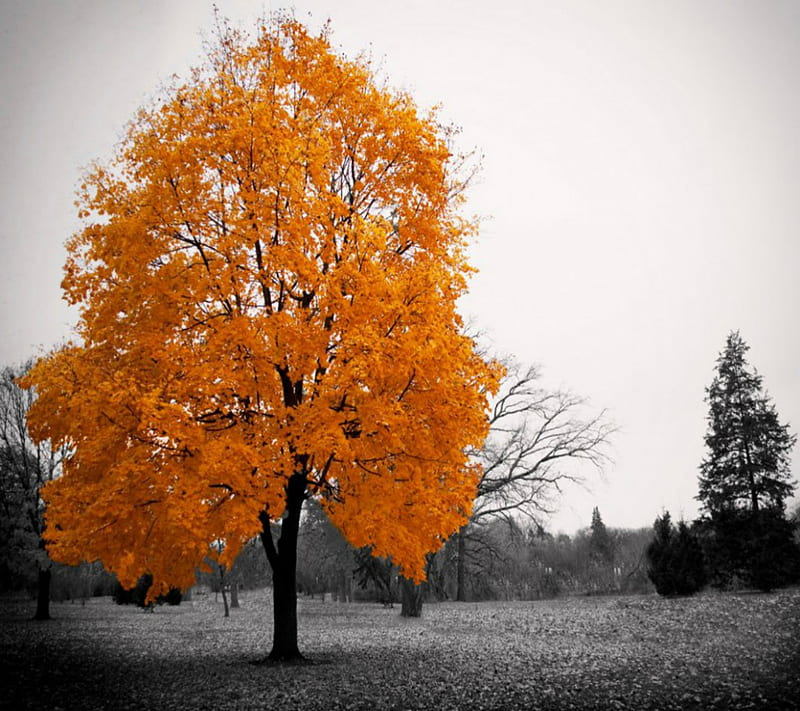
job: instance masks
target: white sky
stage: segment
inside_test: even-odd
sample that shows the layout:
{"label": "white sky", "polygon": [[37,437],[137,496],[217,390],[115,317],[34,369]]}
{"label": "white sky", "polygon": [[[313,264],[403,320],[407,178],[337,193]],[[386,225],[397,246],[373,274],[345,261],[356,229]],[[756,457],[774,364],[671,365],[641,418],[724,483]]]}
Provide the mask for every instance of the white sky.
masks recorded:
{"label": "white sky", "polygon": [[[349,55],[370,49],[392,85],[409,89],[423,108],[441,102],[445,118],[462,127],[461,145],[484,153],[484,169],[471,194],[470,211],[488,217],[471,259],[480,270],[462,307],[492,338],[498,350],[543,365],[546,385],[568,387],[609,411],[621,430],[614,438],[614,459],[603,480],[593,477],[591,492],[568,489],[552,527],[570,532],[588,524],[595,504],[608,526],[649,526],[664,507],[688,519],[696,516],[697,468],[702,457],[706,410],[703,398],[728,331],[739,328],[783,420],[800,431],[800,84],[800,2],[720,0],[566,2],[313,0],[294,3],[296,16],[316,28],[330,17],[336,43]],[[0,266],[0,364],[17,363],[66,338],[74,318],[59,299],[64,240],[78,227],[73,200],[81,169],[95,158],[108,159],[124,125],[170,74],[185,76],[201,52],[201,31],[210,32],[212,4],[191,0],[140,0],[136,2],[4,0],[0,4]],[[245,24],[281,3],[216,0],[224,16]],[[794,474],[800,474],[800,446],[795,454]]]}

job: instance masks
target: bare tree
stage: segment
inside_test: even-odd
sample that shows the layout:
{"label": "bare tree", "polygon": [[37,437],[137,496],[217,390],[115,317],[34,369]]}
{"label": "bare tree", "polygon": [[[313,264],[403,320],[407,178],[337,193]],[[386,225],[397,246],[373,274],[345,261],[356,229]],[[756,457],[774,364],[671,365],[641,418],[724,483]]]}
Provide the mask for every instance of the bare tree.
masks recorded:
{"label": "bare tree", "polygon": [[494,401],[490,415],[490,432],[482,448],[471,453],[483,469],[470,521],[457,533],[457,600],[464,600],[464,580],[467,543],[472,538],[479,537],[483,525],[501,518],[511,522],[521,517],[529,518],[537,528],[542,528],[542,519],[555,510],[555,500],[566,483],[584,483],[586,466],[600,472],[608,460],[607,450],[610,436],[616,428],[608,421],[606,411],[585,415],[586,401],[568,391],[544,389],[539,383],[540,373],[536,365],[525,368],[514,362],[510,362],[499,392]]}
{"label": "bare tree", "polygon": [[29,435],[27,427],[27,413],[36,396],[32,390],[23,390],[16,382],[17,378],[25,374],[31,366],[30,362],[18,368],[5,367],[0,376],[0,503],[2,543],[0,550],[3,565],[20,575],[35,573],[37,580],[37,598],[36,619],[49,619],[51,564],[46,552],[44,538],[44,505],[40,493],[42,486],[60,474],[62,461],[67,451],[64,447],[52,451],[49,440],[35,445]]}
{"label": "bare tree", "polygon": [[[473,567],[486,573],[488,567],[506,566],[510,563],[505,538],[496,535],[497,522],[509,523],[508,534],[513,537],[528,528],[544,532],[543,520],[555,511],[563,486],[569,483],[585,484],[587,469],[599,473],[609,459],[607,452],[610,438],[616,428],[608,419],[606,411],[591,412],[585,399],[565,390],[548,390],[540,385],[540,372],[537,366],[524,367],[513,361],[507,361],[505,376],[489,413],[490,432],[482,447],[471,452],[473,459],[481,464],[482,470],[470,520],[436,556],[451,556],[455,546],[456,600],[465,600],[467,567]],[[419,616],[422,608],[422,587],[407,581],[403,585],[404,608],[413,611],[400,614]],[[447,560],[442,568],[450,568]],[[528,526],[521,525],[526,518]]]}

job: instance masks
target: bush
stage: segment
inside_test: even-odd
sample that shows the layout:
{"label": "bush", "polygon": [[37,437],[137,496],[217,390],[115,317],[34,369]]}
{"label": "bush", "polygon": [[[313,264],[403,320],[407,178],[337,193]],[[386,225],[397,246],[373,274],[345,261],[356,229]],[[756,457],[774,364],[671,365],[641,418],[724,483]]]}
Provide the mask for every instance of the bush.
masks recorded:
{"label": "bush", "polygon": [[177,606],[181,604],[183,597],[182,591],[177,588],[170,588],[169,592],[164,596],[160,596],[159,599],[161,601],[163,597],[163,602],[169,605],[173,606]]}
{"label": "bush", "polygon": [[[121,584],[117,583],[115,592],[113,597],[116,603],[120,605],[127,604],[134,604],[143,608],[151,607],[145,602],[148,591],[152,584],[152,576],[149,574],[144,574],[139,579],[134,587],[130,589],[124,589]],[[166,595],[161,595],[156,598],[155,604],[159,604],[180,605],[183,596],[181,590],[172,587]]]}
{"label": "bush", "polygon": [[735,580],[764,591],[768,591],[800,581],[800,547],[795,539],[795,528],[792,522],[787,520],[779,509],[769,508],[753,512],[749,510],[732,509],[715,512],[711,518],[702,522],[702,540],[712,583],[719,587],[729,587]]}
{"label": "bush", "polygon": [[144,602],[148,591],[152,583],[152,576],[145,574],[140,577],[133,588],[125,589],[118,581],[114,594],[114,601],[120,605],[134,604],[141,607],[145,606]]}
{"label": "bush", "polygon": [[691,595],[702,588],[706,581],[703,552],[696,536],[683,521],[679,522],[677,532],[672,522],[669,513],[665,512],[662,516],[657,518],[654,523],[654,537],[646,550],[648,562],[648,576],[655,586],[658,593],[662,595]]}

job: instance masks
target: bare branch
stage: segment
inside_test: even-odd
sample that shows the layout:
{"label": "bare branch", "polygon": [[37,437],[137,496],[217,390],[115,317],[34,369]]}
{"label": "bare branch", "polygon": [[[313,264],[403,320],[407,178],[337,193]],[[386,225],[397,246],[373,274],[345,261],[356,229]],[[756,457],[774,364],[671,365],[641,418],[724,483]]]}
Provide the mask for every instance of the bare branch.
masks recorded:
{"label": "bare branch", "polygon": [[606,411],[585,415],[586,401],[567,391],[545,389],[539,385],[540,370],[534,366],[524,369],[511,362],[507,367],[507,375],[493,404],[490,415],[490,433],[483,447],[471,454],[483,467],[471,522],[520,514],[536,521],[542,516],[552,512],[554,499],[567,482],[583,482],[586,466],[600,472],[609,461],[607,451],[609,439],[616,428],[608,421]]}

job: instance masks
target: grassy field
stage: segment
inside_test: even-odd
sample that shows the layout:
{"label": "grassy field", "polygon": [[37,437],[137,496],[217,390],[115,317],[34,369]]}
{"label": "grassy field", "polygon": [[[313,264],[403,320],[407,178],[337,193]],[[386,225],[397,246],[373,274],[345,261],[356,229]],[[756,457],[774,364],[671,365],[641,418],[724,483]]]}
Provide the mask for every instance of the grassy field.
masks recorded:
{"label": "grassy field", "polygon": [[248,593],[228,620],[212,597],[149,613],[102,598],[80,603],[53,604],[51,622],[31,622],[32,604],[0,603],[0,668],[4,676],[0,705],[9,709],[498,709],[800,709],[800,589],[767,594],[706,594],[686,599],[664,599],[654,596],[576,598],[514,603],[449,603],[425,605],[422,619],[400,619],[398,610],[363,604],[348,605],[300,599],[301,647],[311,663],[295,666],[254,665],[269,652],[271,611],[267,592]]}

